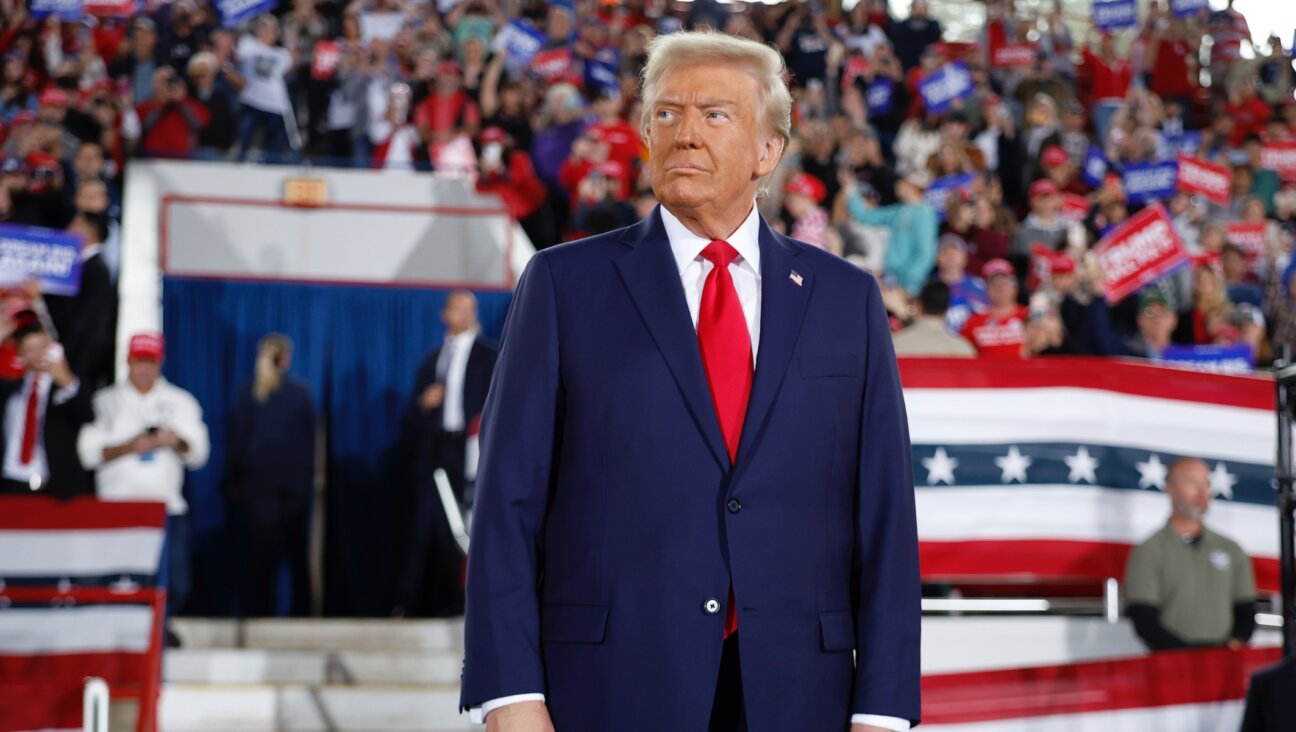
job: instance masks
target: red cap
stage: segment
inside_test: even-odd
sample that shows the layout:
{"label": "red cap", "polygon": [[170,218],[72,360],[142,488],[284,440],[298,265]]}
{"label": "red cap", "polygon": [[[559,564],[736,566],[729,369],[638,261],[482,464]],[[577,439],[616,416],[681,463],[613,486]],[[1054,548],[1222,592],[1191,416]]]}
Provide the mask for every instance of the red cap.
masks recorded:
{"label": "red cap", "polygon": [[1121,201],[1125,201],[1125,195],[1122,177],[1117,173],[1113,172],[1109,172],[1105,177],[1103,181],[1103,186],[1107,186],[1112,185],[1116,186],[1119,194],[1117,200]]}
{"label": "red cap", "polygon": [[1076,263],[1069,255],[1063,254],[1055,254],[1050,260],[1050,272],[1053,274],[1065,274],[1074,273],[1076,269]]}
{"label": "red cap", "polygon": [[483,144],[494,143],[500,143],[504,142],[508,139],[508,135],[501,127],[495,126],[491,126],[484,129],[481,134],[481,141]]}
{"label": "red cap", "polygon": [[59,88],[49,88],[42,92],[39,97],[39,106],[66,106],[68,103],[68,96],[66,92]]}
{"label": "red cap", "polygon": [[162,361],[165,354],[165,339],[161,333],[139,333],[131,337],[128,350],[128,359],[144,359]]}
{"label": "red cap", "polygon": [[820,180],[813,176],[803,172],[799,172],[787,181],[785,185],[785,192],[801,195],[811,199],[816,204],[821,202],[826,194],[825,186]]}
{"label": "red cap", "polygon": [[983,279],[988,280],[997,275],[1004,275],[1011,276],[1015,278],[1016,274],[1011,263],[1002,258],[995,258],[987,262],[982,269],[982,275]]}
{"label": "red cap", "polygon": [[606,160],[598,165],[596,169],[604,176],[610,178],[622,178],[625,173],[625,168],[620,162],[613,160]]}
{"label": "red cap", "polygon": [[26,164],[29,169],[34,170],[44,168],[56,168],[60,167],[58,159],[46,153],[40,152],[32,152],[26,158]]}
{"label": "red cap", "polygon": [[1050,167],[1055,167],[1063,165],[1067,163],[1069,158],[1064,150],[1060,146],[1052,145],[1044,149],[1041,156],[1041,162],[1043,166]]}
{"label": "red cap", "polygon": [[1059,190],[1055,183],[1047,179],[1044,179],[1036,181],[1029,186],[1029,197],[1032,199],[1039,197],[1057,195],[1059,194]]}

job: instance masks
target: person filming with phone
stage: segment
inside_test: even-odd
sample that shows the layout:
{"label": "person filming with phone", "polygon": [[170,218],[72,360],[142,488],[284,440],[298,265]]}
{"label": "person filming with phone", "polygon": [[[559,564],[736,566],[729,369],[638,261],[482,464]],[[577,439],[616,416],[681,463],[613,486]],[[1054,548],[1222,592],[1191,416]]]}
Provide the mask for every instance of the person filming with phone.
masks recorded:
{"label": "person filming with phone", "polygon": [[[94,420],[82,429],[77,442],[77,452],[84,467],[94,471],[98,497],[106,501],[160,501],[166,503],[168,516],[163,571],[167,575],[167,616],[171,616],[182,606],[189,592],[187,503],[182,493],[186,470],[196,470],[204,466],[209,456],[209,436],[198,401],[188,392],[170,383],[161,374],[166,342],[160,333],[139,333],[128,341],[127,378],[94,394],[93,402]],[[177,639],[168,631],[168,645],[178,645]]]}
{"label": "person filming with phone", "polygon": [[0,494],[19,495],[50,495],[61,499],[89,493],[91,484],[77,459],[76,446],[77,432],[89,416],[88,400],[65,358],[62,345],[54,341],[32,310],[22,310],[2,327],[11,330],[16,348],[15,378],[0,378],[0,402],[3,406],[3,440],[0,444]]}

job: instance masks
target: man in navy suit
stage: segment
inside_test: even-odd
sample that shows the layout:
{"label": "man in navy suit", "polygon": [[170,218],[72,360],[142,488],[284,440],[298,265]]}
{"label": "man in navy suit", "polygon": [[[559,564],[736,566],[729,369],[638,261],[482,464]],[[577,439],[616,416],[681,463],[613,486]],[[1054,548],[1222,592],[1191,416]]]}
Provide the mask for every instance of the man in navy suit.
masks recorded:
{"label": "man in navy suit", "polygon": [[466,648],[461,704],[493,732],[796,732],[906,730],[919,719],[920,596],[910,443],[887,319],[876,281],[845,261],[772,232],[754,208],[759,188],[778,163],[789,135],[791,102],[777,51],[718,33],[677,33],[655,39],[644,74],[644,133],[649,145],[652,186],[662,205],[636,226],[536,254],[518,285],[482,422],[482,457],[467,579]]}

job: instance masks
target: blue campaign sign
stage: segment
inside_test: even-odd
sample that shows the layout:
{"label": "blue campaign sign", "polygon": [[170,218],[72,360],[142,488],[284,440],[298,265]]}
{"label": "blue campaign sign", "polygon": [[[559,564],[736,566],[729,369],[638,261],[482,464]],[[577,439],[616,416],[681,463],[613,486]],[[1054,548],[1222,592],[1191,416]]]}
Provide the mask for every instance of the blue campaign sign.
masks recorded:
{"label": "blue campaign sign", "polygon": [[1188,155],[1195,155],[1202,146],[1202,135],[1200,131],[1186,131],[1175,137],[1167,138],[1167,143],[1174,151]]}
{"label": "blue campaign sign", "polygon": [[1170,346],[1162,353],[1160,361],[1171,365],[1218,373],[1246,374],[1251,372],[1255,360],[1251,347],[1245,344],[1226,346],[1204,345],[1180,346]]}
{"label": "blue campaign sign", "polygon": [[928,110],[935,114],[941,114],[948,110],[954,101],[970,97],[975,89],[966,65],[960,62],[948,64],[919,81],[919,89]]}
{"label": "blue campaign sign", "polygon": [[935,209],[938,216],[943,222],[948,206],[949,195],[958,190],[969,190],[975,182],[975,174],[961,174],[942,177],[935,180],[924,194],[924,200]]}
{"label": "blue campaign sign", "polygon": [[1158,163],[1149,163],[1127,166],[1123,175],[1123,183],[1128,200],[1136,205],[1170,198],[1176,190],[1178,167],[1177,160]]}
{"label": "blue campaign sign", "polygon": [[79,237],[55,230],[33,227],[0,224],[0,285],[15,285],[34,278],[39,280],[43,293],[58,295],[75,295],[79,291],[81,270],[81,241]]}
{"label": "blue campaign sign", "polygon": [[31,16],[36,19],[42,19],[54,14],[62,21],[74,22],[80,19],[84,13],[82,0],[31,0],[30,9]]}
{"label": "blue campaign sign", "polygon": [[274,10],[278,0],[217,0],[216,5],[224,26],[234,26],[257,15]]}
{"label": "blue campaign sign", "polygon": [[596,54],[596,56],[585,63],[585,74],[587,87],[595,86],[608,91],[619,92],[621,87],[619,78],[620,54],[613,49],[604,49]]}
{"label": "blue campaign sign", "polygon": [[1136,0],[1110,0],[1106,1],[1093,3],[1092,18],[1094,26],[1101,29],[1116,29],[1130,27],[1137,25],[1138,19]]}
{"label": "blue campaign sign", "polygon": [[1088,151],[1082,171],[1082,177],[1085,183],[1093,188],[1098,188],[1106,175],[1108,168],[1108,164],[1101,150],[1095,146],[1091,146]]}
{"label": "blue campaign sign", "polygon": [[529,22],[520,20],[512,20],[500,30],[494,42],[495,50],[504,52],[510,64],[517,67],[525,67],[545,44],[545,34],[532,26]]}
{"label": "blue campaign sign", "polygon": [[1195,14],[1203,10],[1209,10],[1209,0],[1170,0],[1170,8],[1173,15],[1179,17],[1183,17]]}
{"label": "blue campaign sign", "polygon": [[872,115],[884,115],[892,112],[894,95],[894,80],[884,77],[879,77],[866,89],[866,102],[868,113]]}

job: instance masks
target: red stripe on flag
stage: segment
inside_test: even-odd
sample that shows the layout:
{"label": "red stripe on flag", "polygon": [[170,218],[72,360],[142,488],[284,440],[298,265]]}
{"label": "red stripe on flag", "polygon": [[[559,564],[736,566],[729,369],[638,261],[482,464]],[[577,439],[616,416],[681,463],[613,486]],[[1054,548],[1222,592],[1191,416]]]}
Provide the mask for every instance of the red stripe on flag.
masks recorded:
{"label": "red stripe on flag", "polygon": [[51,729],[64,730],[82,730],[82,685],[81,676],[71,680],[7,681],[0,685],[0,732],[20,732]]}
{"label": "red stripe on flag", "polygon": [[929,675],[922,677],[923,722],[930,724],[964,723],[1226,701],[1244,698],[1246,681],[1253,672],[1281,659],[1281,648],[1231,650],[1217,648],[1157,653],[1142,657],[1044,667]]}
{"label": "red stripe on flag", "polygon": [[1275,387],[1271,377],[1224,375],[1158,366],[1127,360],[1089,358],[1061,358],[989,362],[963,359],[901,358],[899,364],[903,387],[913,389],[1085,388],[1146,397],[1213,404],[1270,411],[1275,410]]}
{"label": "red stripe on flag", "polygon": [[[1059,581],[1102,581],[1108,578],[1122,579],[1127,558],[1133,546],[1118,543],[1034,539],[1028,540],[920,541],[920,565],[924,581],[958,582],[962,580],[1010,580],[1036,582]],[[1277,558],[1252,557],[1257,589],[1276,593],[1279,587],[1280,569]]]}
{"label": "red stripe on flag", "polygon": [[1,497],[0,502],[0,530],[65,530],[137,528],[164,528],[166,520],[165,504],[160,502],[125,502],[99,501],[92,498],[80,498],[64,501],[48,497]]}
{"label": "red stripe on flag", "polygon": [[145,673],[145,653],[104,652],[97,653],[42,654],[26,655],[0,655],[0,685],[33,679],[50,679],[56,682],[69,679],[75,680],[91,677],[102,677],[112,689],[126,685],[137,685]]}

